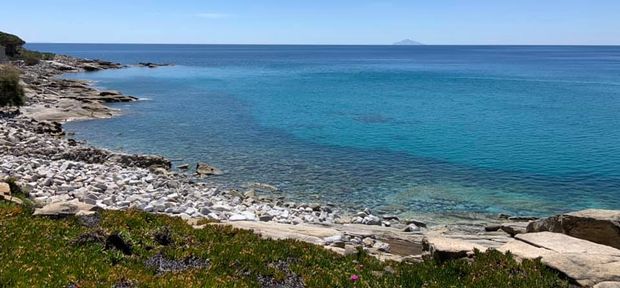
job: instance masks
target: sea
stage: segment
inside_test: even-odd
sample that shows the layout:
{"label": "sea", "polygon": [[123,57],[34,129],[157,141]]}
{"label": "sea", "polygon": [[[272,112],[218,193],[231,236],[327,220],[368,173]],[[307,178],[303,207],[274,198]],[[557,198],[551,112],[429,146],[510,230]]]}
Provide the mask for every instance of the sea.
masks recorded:
{"label": "sea", "polygon": [[[266,183],[278,187],[277,194],[291,201],[329,203],[354,211],[366,208],[383,213],[435,219],[476,219],[501,214],[542,216],[589,208],[620,209],[620,47],[610,46],[333,46],[307,45],[152,45],[130,44],[41,44],[28,44],[31,49],[94,59],[104,59],[130,65],[125,69],[63,75],[63,77],[89,80],[102,89],[118,90],[141,99],[137,102],[111,105],[123,111],[121,117],[66,123],[65,129],[91,144],[125,152],[159,154],[173,160],[175,164],[205,162],[224,171],[223,175],[210,177],[205,180],[225,188],[244,189],[253,183]],[[168,63],[174,66],[147,68],[134,66],[140,62]]]}

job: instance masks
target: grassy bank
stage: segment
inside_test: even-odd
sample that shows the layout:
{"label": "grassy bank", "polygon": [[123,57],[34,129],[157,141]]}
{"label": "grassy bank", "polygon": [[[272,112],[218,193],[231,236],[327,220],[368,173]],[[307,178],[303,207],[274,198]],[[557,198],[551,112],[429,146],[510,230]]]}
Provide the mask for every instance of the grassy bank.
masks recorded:
{"label": "grassy bank", "polygon": [[[343,257],[313,245],[294,241],[278,241],[264,240],[249,232],[218,225],[207,225],[202,229],[195,229],[178,218],[149,214],[137,211],[104,211],[94,216],[71,217],[57,220],[30,216],[30,208],[0,201],[0,287],[529,287],[567,287],[568,284],[538,262],[526,261],[518,265],[511,257],[495,252],[478,255],[473,263],[454,261],[441,264],[431,261],[419,264],[383,263],[360,252],[356,255]],[[352,275],[359,276],[358,280],[352,279]]]}

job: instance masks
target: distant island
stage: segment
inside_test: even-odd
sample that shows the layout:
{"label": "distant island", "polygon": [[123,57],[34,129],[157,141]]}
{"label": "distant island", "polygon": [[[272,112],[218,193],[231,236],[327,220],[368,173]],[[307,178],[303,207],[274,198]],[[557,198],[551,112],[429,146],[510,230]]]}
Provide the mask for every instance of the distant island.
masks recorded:
{"label": "distant island", "polygon": [[422,43],[418,42],[411,39],[405,39],[394,43],[393,45],[425,45]]}

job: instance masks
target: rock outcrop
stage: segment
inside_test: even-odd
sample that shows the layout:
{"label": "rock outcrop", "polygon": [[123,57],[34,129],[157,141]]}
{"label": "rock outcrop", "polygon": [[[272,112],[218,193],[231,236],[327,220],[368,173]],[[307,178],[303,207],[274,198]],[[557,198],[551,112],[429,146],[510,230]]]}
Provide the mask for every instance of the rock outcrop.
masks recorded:
{"label": "rock outcrop", "polygon": [[590,287],[599,283],[607,281],[620,281],[620,250],[615,248],[572,237],[561,233],[543,232],[536,233],[517,234],[514,240],[497,249],[502,252],[510,252],[518,257],[530,259],[541,258],[542,263],[561,272],[581,285]]}
{"label": "rock outcrop", "polygon": [[620,249],[620,211],[614,210],[589,209],[581,211],[559,215],[548,218],[535,221],[529,224],[527,228],[527,232],[539,232],[546,231],[565,234],[577,238],[582,239],[601,244],[606,245]]}

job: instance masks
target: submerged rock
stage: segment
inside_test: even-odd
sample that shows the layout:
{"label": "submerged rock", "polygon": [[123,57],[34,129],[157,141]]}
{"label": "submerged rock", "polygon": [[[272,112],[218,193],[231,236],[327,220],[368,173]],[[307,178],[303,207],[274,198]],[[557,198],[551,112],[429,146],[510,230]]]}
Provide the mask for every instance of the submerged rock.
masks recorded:
{"label": "submerged rock", "polygon": [[217,168],[213,167],[208,164],[204,163],[197,163],[196,168],[196,173],[200,175],[222,175],[223,173],[222,171]]}

